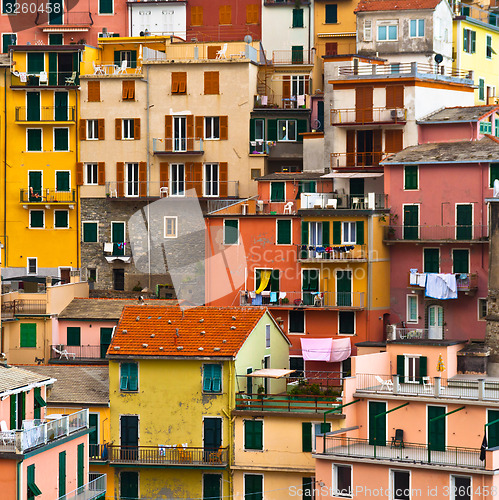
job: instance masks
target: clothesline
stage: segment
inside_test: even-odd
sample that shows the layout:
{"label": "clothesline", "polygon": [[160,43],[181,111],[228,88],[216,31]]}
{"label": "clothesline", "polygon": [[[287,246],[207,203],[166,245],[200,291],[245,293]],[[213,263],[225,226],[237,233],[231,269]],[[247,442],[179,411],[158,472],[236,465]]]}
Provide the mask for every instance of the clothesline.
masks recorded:
{"label": "clothesline", "polygon": [[351,245],[331,246],[325,247],[321,245],[317,246],[311,245],[301,245],[301,250],[304,251],[308,250],[312,251],[316,251],[318,253],[344,252],[348,252],[355,249],[355,245]]}

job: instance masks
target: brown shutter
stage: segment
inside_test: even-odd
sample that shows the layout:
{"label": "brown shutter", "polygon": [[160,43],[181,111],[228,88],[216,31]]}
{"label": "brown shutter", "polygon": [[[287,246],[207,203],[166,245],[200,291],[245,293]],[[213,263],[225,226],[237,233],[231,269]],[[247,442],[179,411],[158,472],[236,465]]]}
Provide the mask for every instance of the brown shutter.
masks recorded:
{"label": "brown shutter", "polygon": [[124,162],[117,162],[116,165],[116,170],[117,192],[117,196],[119,197],[123,197],[124,191]]}
{"label": "brown shutter", "polygon": [[187,115],[186,120],[186,125],[187,147],[187,151],[193,151],[194,149],[194,116],[192,115]]}
{"label": "brown shutter", "polygon": [[356,134],[355,130],[347,130],[346,147],[346,166],[350,167],[355,165],[355,146]]}
{"label": "brown shutter", "polygon": [[325,44],[325,55],[337,55],[338,53],[338,43],[336,42],[330,42]]}
{"label": "brown shutter", "polygon": [[291,79],[290,75],[284,75],[283,78],[283,87],[282,85],[283,91],[282,90],[283,95],[283,99],[289,99],[291,95],[291,84],[290,79]]}
{"label": "brown shutter", "polygon": [[385,130],[385,138],[384,151],[387,153],[393,153],[393,130]]}
{"label": "brown shutter", "polygon": [[369,123],[373,121],[373,87],[356,87],[356,122],[361,123]]}
{"label": "brown shutter", "polygon": [[100,81],[89,81],[87,85],[88,95],[88,102],[99,102],[100,100]]}
{"label": "brown shutter", "polygon": [[377,166],[381,160],[382,146],[382,131],[378,129],[377,129],[373,131],[373,166]]}
{"label": "brown shutter", "polygon": [[228,163],[226,162],[220,162],[219,165],[219,196],[222,197],[227,197],[228,195]]}
{"label": "brown shutter", "polygon": [[172,72],[171,75],[171,90],[172,94],[174,93],[178,93],[178,88],[179,84],[178,79],[178,73],[174,72]]}
{"label": "brown shutter", "polygon": [[127,100],[128,98],[128,81],[122,81],[122,100]]}
{"label": "brown shutter", "polygon": [[135,82],[136,81],[132,80],[128,82],[128,99],[133,100],[135,100]]}
{"label": "brown shutter", "polygon": [[140,124],[140,118],[135,118],[134,121],[134,140],[140,140],[141,135]]}
{"label": "brown shutter", "polygon": [[193,178],[193,163],[187,163],[185,166],[185,190],[186,192],[192,189],[194,189]]}
{"label": "brown shutter", "polygon": [[194,187],[196,191],[196,193],[198,197],[202,197],[203,195],[203,182],[202,169],[203,165],[201,162],[197,162],[193,164],[193,177]]}
{"label": "brown shutter", "polygon": [[397,153],[403,149],[403,130],[399,129],[393,130],[385,130],[385,144],[384,153]]}
{"label": "brown shutter", "polygon": [[202,116],[196,116],[195,119],[195,138],[198,139],[203,139],[204,137],[204,117]]}
{"label": "brown shutter", "polygon": [[304,88],[304,92],[307,96],[310,93],[309,90],[309,75],[305,76]]}
{"label": "brown shutter", "polygon": [[222,47],[219,45],[215,45],[217,46],[208,46],[207,51],[207,58],[210,59],[216,59],[217,55],[217,52],[221,50]]}
{"label": "brown shutter", "polygon": [[79,136],[80,140],[86,140],[86,120],[84,119],[80,119],[79,122]]}
{"label": "brown shutter", "polygon": [[98,184],[101,185],[105,185],[105,162],[98,162]]}
{"label": "brown shutter", "polygon": [[187,73],[185,72],[179,72],[178,75],[178,85],[179,83],[178,89],[178,93],[183,94],[187,93],[186,92],[187,77]]}
{"label": "brown shutter", "polygon": [[394,86],[387,86],[386,89],[386,108],[388,109],[393,108],[395,107],[394,102]]}
{"label": "brown shutter", "polygon": [[139,196],[143,197],[147,195],[147,163],[145,162],[139,162]]}
{"label": "brown shutter", "polygon": [[168,187],[169,183],[169,163],[167,162],[161,162],[159,165],[160,185],[160,187]]}
{"label": "brown shutter", "polygon": [[393,85],[386,87],[386,108],[389,109],[400,108],[404,108],[404,85]]}
{"label": "brown shutter", "polygon": [[172,151],[173,149],[173,119],[172,115],[165,115],[165,151]]}
{"label": "brown shutter", "polygon": [[76,167],[76,184],[79,186],[83,185],[84,181],[84,177],[83,170],[84,169],[83,162],[77,162]]}
{"label": "brown shutter", "polygon": [[117,140],[121,140],[122,138],[122,120],[118,118],[116,118],[115,121],[115,139]]}
{"label": "brown shutter", "polygon": [[220,129],[220,139],[223,140],[227,140],[228,138],[228,116],[221,116],[219,117]]}
{"label": "brown shutter", "polygon": [[100,140],[104,140],[105,138],[105,120],[103,119],[98,119],[98,139]]}

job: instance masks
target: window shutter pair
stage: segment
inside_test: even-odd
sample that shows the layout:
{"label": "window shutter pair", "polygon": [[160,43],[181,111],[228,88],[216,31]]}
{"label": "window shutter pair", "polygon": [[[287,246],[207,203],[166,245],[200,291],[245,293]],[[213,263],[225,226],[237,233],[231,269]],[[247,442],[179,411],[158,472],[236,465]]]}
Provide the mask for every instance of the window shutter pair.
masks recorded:
{"label": "window shutter pair", "polygon": [[224,6],[220,6],[219,9],[219,24],[224,25],[228,25],[232,23],[231,6],[232,5],[226,5]]}
{"label": "window shutter pair", "polygon": [[[117,140],[121,140],[122,138],[122,119],[116,117],[115,122],[115,139]],[[134,134],[134,140],[139,140],[140,138],[141,129],[140,124],[140,118],[134,118],[133,120]]]}
{"label": "window shutter pair", "polygon": [[186,190],[195,189],[197,197],[201,197],[203,192],[202,185],[202,163],[197,162],[195,163],[190,163],[186,165],[185,178]]}
{"label": "window shutter pair", "polygon": [[88,102],[100,102],[100,81],[89,81],[87,85],[88,94],[87,98]]}
{"label": "window shutter pair", "polygon": [[124,162],[117,162],[116,167],[117,193],[118,197],[123,197],[124,193]]}
{"label": "window shutter pair", "polygon": [[386,108],[390,109],[393,108],[404,108],[404,85],[392,85],[386,87]]}
{"label": "window shutter pair", "polygon": [[124,80],[122,83],[122,100],[135,100],[135,81],[133,80]]}
{"label": "window shutter pair", "polygon": [[246,8],[246,24],[258,24],[259,20],[259,5],[255,4],[251,4],[253,5],[247,5]]}
{"label": "window shutter pair", "polygon": [[203,7],[201,6],[192,6],[191,9],[191,25],[194,26],[202,26],[203,22]]}
{"label": "window shutter pair", "polygon": [[219,94],[219,71],[204,71],[204,94],[207,95]]}
{"label": "window shutter pair", "polygon": [[171,74],[172,94],[185,94],[186,92],[187,72],[172,72]]}

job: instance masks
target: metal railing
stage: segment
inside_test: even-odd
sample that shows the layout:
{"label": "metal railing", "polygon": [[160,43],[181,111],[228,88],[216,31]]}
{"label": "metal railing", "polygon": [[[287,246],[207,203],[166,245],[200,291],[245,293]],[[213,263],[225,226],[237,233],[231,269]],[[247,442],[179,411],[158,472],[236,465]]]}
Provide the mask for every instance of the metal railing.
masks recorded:
{"label": "metal railing", "polygon": [[[76,11],[64,9],[60,16],[60,22],[54,24],[54,16],[57,16],[57,14],[51,14],[51,21],[50,25],[64,25],[89,26],[93,25],[93,21],[92,16],[90,11]],[[45,13],[45,14],[37,10],[37,15],[35,19],[35,25],[49,24],[49,15]]]}
{"label": "metal railing", "polygon": [[410,340],[414,339],[417,340],[428,339],[428,328],[406,327],[407,328],[395,327],[395,340]]}
{"label": "metal railing", "polygon": [[331,169],[350,168],[366,168],[373,167],[380,168],[379,163],[385,158],[386,154],[383,152],[351,152],[347,153],[330,153],[330,161]]}
{"label": "metal railing", "polygon": [[60,344],[50,345],[51,351],[50,359],[101,359],[101,345],[82,345],[76,346]]}
{"label": "metal railing", "polygon": [[304,50],[274,50],[272,53],[272,60],[274,65],[314,64],[314,50],[302,49]]}
{"label": "metal railing", "polygon": [[488,225],[391,225],[385,227],[385,240],[407,240],[412,241],[416,240],[425,241],[423,240],[432,241],[446,240],[453,241],[487,241],[489,233]]}
{"label": "metal railing", "polygon": [[359,124],[380,122],[393,123],[405,123],[407,119],[407,110],[404,108],[387,108],[372,107],[363,109],[357,108],[341,108],[331,109],[330,114],[331,125],[350,124],[354,123]]}
{"label": "metal railing", "polygon": [[82,69],[82,75],[88,76],[111,77],[121,77],[137,75],[142,75],[142,65],[141,61],[132,62],[127,60],[126,64],[111,61],[106,61],[92,62],[87,61],[81,63]]}
{"label": "metal railing", "polygon": [[274,307],[304,307],[350,309],[361,309],[365,307],[364,292],[319,292],[309,291],[263,292],[260,296],[256,295],[254,291],[241,291],[240,302],[240,306],[251,306],[266,305],[271,308]]}
{"label": "metal railing", "polygon": [[68,191],[58,191],[54,189],[37,189],[29,188],[20,190],[20,203],[41,203],[45,204],[58,203],[62,204],[75,203],[76,201],[76,191],[72,189]]}
{"label": "metal railing", "polygon": [[203,139],[197,138],[181,138],[177,139],[167,138],[153,138],[153,152],[157,154],[204,154],[203,143]]}
{"label": "metal railing", "polygon": [[330,436],[326,435],[323,439],[325,444],[322,454],[363,458],[378,460],[387,460],[411,463],[418,463],[435,465],[485,469],[485,463],[480,460],[480,449],[449,446],[444,447],[443,450],[434,449],[429,451],[426,444],[404,442],[403,447],[397,446],[391,446],[391,442],[382,442],[378,440],[375,447],[369,439]]}
{"label": "metal railing", "polygon": [[268,155],[270,151],[270,147],[268,143],[266,141],[262,140],[256,140],[254,141],[250,141],[249,146],[249,154],[266,154]]}
{"label": "metal railing", "polygon": [[226,466],[228,462],[228,448],[223,448],[213,449],[198,447],[184,447],[164,445],[152,446],[129,446],[109,445],[109,462],[114,463],[160,465],[195,466],[211,466],[215,467]]}
{"label": "metal railing", "polygon": [[91,481],[76,489],[58,498],[57,500],[89,500],[101,498],[105,495],[107,487],[107,478],[106,474],[95,474],[90,474]]}
{"label": "metal railing", "polygon": [[[478,289],[478,273],[455,273],[456,277],[456,286],[458,291],[464,291],[464,292]],[[421,287],[418,284],[420,276],[426,273],[413,273],[409,272],[408,287]],[[422,281],[426,284],[426,279]]]}
{"label": "metal railing", "polygon": [[337,402],[336,397],[319,395],[283,395],[261,394],[238,394],[236,397],[236,410],[241,410],[279,412],[302,412],[321,413],[341,405]]}
{"label": "metal railing", "polygon": [[35,300],[19,299],[15,299],[10,301],[2,301],[1,308],[1,313],[2,317],[7,318],[11,318],[17,315],[36,314],[47,314],[47,302],[44,300]]}
{"label": "metal railing", "polygon": [[21,453],[49,443],[55,440],[69,435],[83,429],[88,428],[88,409],[84,409],[73,414],[65,416],[52,420],[27,420],[23,421],[24,430],[19,430],[0,432],[0,452],[10,452]]}
{"label": "metal railing", "polygon": [[48,86],[75,86],[79,85],[79,71],[69,72],[46,72],[46,79],[44,79],[44,75],[21,72],[16,71],[11,74],[11,85],[14,86],[37,87]]}
{"label": "metal railing", "polygon": [[360,210],[364,210],[383,209],[387,208],[387,195],[380,193],[369,193],[362,195],[356,195],[329,193],[301,193],[300,200],[300,209],[337,209]]}
{"label": "metal railing", "polygon": [[98,444],[93,444],[89,443],[89,459],[93,461],[106,461],[108,458],[108,443]]}
{"label": "metal railing", "polygon": [[497,12],[491,10],[479,8],[479,7],[462,2],[455,2],[455,4],[457,15],[464,16],[477,20],[483,23],[493,25],[491,26],[499,27],[499,16]]}
{"label": "metal railing", "polygon": [[34,111],[26,107],[16,107],[15,112],[15,117],[16,121],[23,122],[27,121],[40,122],[50,121],[73,122],[75,121],[75,106],[62,107],[48,106],[44,106]]}
{"label": "metal railing", "polygon": [[357,260],[366,260],[368,256],[367,245],[347,244],[341,245],[329,245],[325,246],[305,245],[296,245],[297,249],[297,259],[302,262],[321,262],[328,261],[332,262],[340,260],[356,261]]}
{"label": "metal railing", "polygon": [[267,108],[292,109],[307,108],[306,97],[304,94],[302,100],[296,95],[285,97],[281,95],[271,94],[267,95],[256,95],[254,99],[254,108]]}

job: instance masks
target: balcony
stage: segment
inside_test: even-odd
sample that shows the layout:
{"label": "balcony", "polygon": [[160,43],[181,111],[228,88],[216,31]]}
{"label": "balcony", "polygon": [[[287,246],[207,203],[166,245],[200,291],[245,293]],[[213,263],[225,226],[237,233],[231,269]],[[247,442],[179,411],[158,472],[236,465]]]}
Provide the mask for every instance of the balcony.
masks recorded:
{"label": "balcony", "polygon": [[84,429],[88,429],[88,408],[69,415],[55,417],[55,415],[50,416],[44,420],[23,420],[23,430],[13,430],[0,432],[0,453],[4,452],[22,454],[28,451],[35,449],[71,435]]}
{"label": "balcony", "polygon": [[402,328],[391,325],[393,329],[391,333],[387,334],[387,340],[395,341],[398,340],[424,340],[429,339],[428,332],[428,328],[421,328],[413,327],[415,328],[408,327]]}
{"label": "balcony", "polygon": [[302,263],[327,263],[358,262],[366,262],[368,255],[367,245],[347,244],[342,245],[322,246],[306,245],[296,245],[297,249],[297,260]]}
{"label": "balcony", "polygon": [[45,74],[32,74],[16,71],[11,74],[11,87],[15,87],[19,88],[24,87],[71,87],[73,88],[79,85],[79,71],[71,72],[45,72]]}
{"label": "balcony", "polygon": [[76,203],[76,191],[73,189],[69,191],[58,191],[54,189],[37,189],[29,188],[29,189],[20,189],[20,203],[27,204],[71,204]]}
{"label": "balcony", "polygon": [[306,99],[306,95],[284,97],[284,96],[271,93],[267,95],[256,95],[254,98],[254,103],[253,105],[254,109],[307,109]]}
{"label": "balcony", "polygon": [[155,446],[129,446],[109,445],[109,462],[113,465],[146,465],[157,466],[190,467],[195,466],[212,468],[223,468],[227,466],[228,462],[228,448],[220,448],[215,450],[198,447],[193,447]]}
{"label": "balcony", "polygon": [[248,411],[283,412],[308,413],[322,413],[335,407],[339,407],[340,405],[335,397],[329,396],[290,395],[249,394],[237,394],[235,410]]}
{"label": "balcony", "polygon": [[107,348],[105,346],[97,345],[87,345],[73,346],[61,344],[50,345],[51,352],[50,357],[50,362],[84,361],[105,361],[105,356]]}
{"label": "balcony", "polygon": [[300,210],[326,209],[355,210],[366,210],[387,209],[387,195],[380,193],[369,193],[362,195],[356,195],[329,193],[301,193],[300,198]]}
{"label": "balcony", "polygon": [[423,242],[427,241],[442,242],[461,242],[488,243],[488,235],[489,233],[487,225],[419,225],[415,226],[403,225],[390,225],[385,228],[385,232],[384,239],[387,244],[391,241],[404,241],[411,242],[418,241]]}
{"label": "balcony", "polygon": [[104,443],[102,444],[89,444],[89,458],[90,462],[106,462],[108,459],[108,443]]}
{"label": "balcony", "polygon": [[331,125],[342,126],[371,124],[375,123],[392,124],[405,124],[407,119],[407,110],[404,108],[396,108],[392,109],[386,108],[375,108],[371,107],[366,109],[352,108],[342,108],[332,109],[330,112]]}
{"label": "balcony", "polygon": [[42,31],[47,32],[56,31],[60,31],[60,27],[63,26],[66,28],[71,26],[78,27],[78,31],[87,31],[93,24],[92,16],[90,11],[79,11],[67,10],[67,7],[61,14],[48,14],[39,10],[37,11],[37,15],[35,19],[35,25],[39,26],[42,25]]}
{"label": "balcony", "polygon": [[346,153],[330,153],[330,166],[331,170],[336,170],[344,168],[353,169],[369,169],[384,170],[379,164],[385,157],[387,155],[383,152],[350,152]]}
{"label": "balcony", "polygon": [[489,24],[496,27],[499,27],[499,16],[497,12],[498,11],[494,11],[477,7],[477,6],[462,2],[456,2],[456,12],[460,12],[456,16],[465,16],[472,19],[476,20],[482,23]]}
{"label": "balcony", "polygon": [[104,499],[107,487],[107,478],[106,474],[89,473],[89,477],[91,480],[77,489],[57,498],[57,500],[89,500]]}
{"label": "balcony", "polygon": [[[478,275],[475,273],[454,273],[456,276],[456,283],[457,291],[467,292],[476,291],[478,287]],[[408,281],[408,287],[414,290],[424,290],[425,286],[418,286],[419,276],[426,274],[424,273],[413,273],[409,272]],[[426,284],[426,279],[422,281]]]}
{"label": "balcony", "polygon": [[16,317],[18,315],[42,315],[47,314],[47,304],[46,300],[37,300],[17,299],[9,301],[2,301],[1,308],[1,314],[2,318],[7,319]]}
{"label": "balcony", "polygon": [[43,106],[40,111],[38,109],[34,112],[26,107],[16,107],[15,114],[15,118],[17,122],[38,123],[38,122],[51,123],[65,123],[69,122],[74,123],[76,119],[75,106],[65,107]]}
{"label": "balcony", "polygon": [[139,77],[142,76],[143,67],[140,61],[132,62],[128,61],[124,61],[120,64],[118,64],[114,61],[101,61],[97,62],[93,61],[86,61],[81,63],[82,65],[82,70],[81,77],[96,76],[103,78],[128,77],[135,76]]}
{"label": "balcony", "polygon": [[240,306],[257,306],[266,305],[270,308],[278,307],[291,308],[319,308],[335,310],[359,310],[365,308],[364,292],[321,292],[317,291],[281,292],[264,292],[258,297],[254,291],[247,290],[240,293]]}
{"label": "balcony", "polygon": [[132,258],[130,246],[127,242],[105,242],[103,245],[103,253],[104,257],[109,264],[115,261],[120,261],[126,263],[130,263]]}
{"label": "balcony", "polygon": [[480,449],[447,446],[442,450],[432,450],[425,444],[410,443],[404,442],[404,447],[392,447],[389,442],[373,446],[368,439],[330,436],[326,435],[317,439],[317,457],[322,458],[326,456],[357,458],[363,460],[382,460],[394,463],[398,462],[412,464],[422,464],[436,466],[461,467],[475,469],[485,469],[485,463],[480,460]]}
{"label": "balcony", "polygon": [[309,5],[311,1],[305,0],[264,0],[264,6],[272,6],[276,5],[289,6],[296,6],[297,3],[303,5]]}
{"label": "balcony", "polygon": [[203,139],[187,138],[174,139],[168,138],[163,139],[159,138],[153,138],[153,153],[159,155],[204,155],[203,144]]}
{"label": "balcony", "polygon": [[305,50],[274,50],[272,53],[272,63],[275,65],[314,65],[314,50]]}

